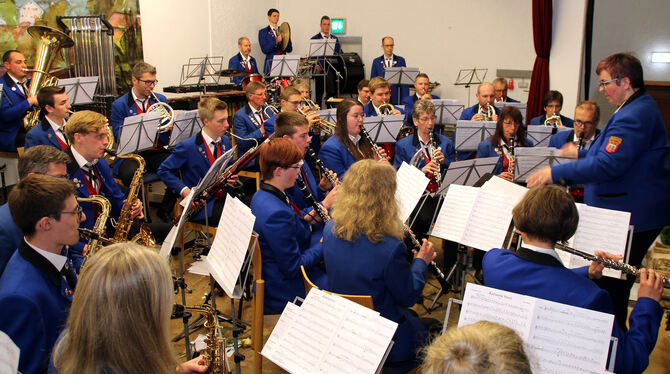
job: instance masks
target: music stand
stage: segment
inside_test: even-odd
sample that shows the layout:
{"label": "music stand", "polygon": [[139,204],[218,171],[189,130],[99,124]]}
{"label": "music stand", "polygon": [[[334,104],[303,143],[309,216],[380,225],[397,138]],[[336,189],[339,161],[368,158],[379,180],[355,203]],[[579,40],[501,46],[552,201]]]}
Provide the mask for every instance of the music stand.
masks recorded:
{"label": "music stand", "polygon": [[457,152],[462,151],[476,151],[480,143],[488,137],[493,135],[495,131],[496,125],[496,121],[477,121],[459,120],[456,122],[455,135],[455,149]]}
{"label": "music stand", "polygon": [[59,79],[58,86],[64,88],[69,101],[72,105],[89,104],[94,102],[94,97],[97,86],[99,80],[99,76],[92,76],[88,77],[79,77],[64,79]]}
{"label": "music stand", "polygon": [[341,74],[326,57],[335,56],[335,48],[338,41],[334,38],[323,38],[321,39],[310,39],[309,44],[310,42],[308,57],[312,58],[314,57],[318,57],[317,61],[325,62],[322,67],[323,71],[322,77],[323,81],[323,90],[322,97],[318,98],[320,106],[322,104],[327,91],[326,88],[326,84],[328,73],[331,68],[335,73],[336,78],[337,96],[340,97],[340,79],[344,79]]}
{"label": "music stand", "polygon": [[468,186],[473,186],[481,177],[487,173],[491,173],[495,168],[496,164],[498,163],[499,157],[487,157],[485,158],[477,158],[468,160],[452,162],[449,166],[443,178],[440,189],[436,193],[442,196],[444,195],[451,184],[456,184]]}
{"label": "music stand", "polygon": [[322,119],[331,123],[337,123],[337,120],[336,115],[337,109],[335,108],[332,108],[328,109],[324,109],[315,111]]}
{"label": "music stand", "polygon": [[170,140],[168,147],[173,148],[182,141],[189,138],[194,135],[202,129],[203,125],[196,109],[194,110],[177,113],[174,122],[173,131],[172,129]]}
{"label": "music stand", "polygon": [[275,55],[272,60],[267,61],[267,63],[271,63],[271,67],[269,76],[282,78],[287,77],[295,77],[297,73],[300,59],[300,55]]}
{"label": "music stand", "polygon": [[413,85],[417,75],[419,74],[419,68],[405,67],[386,67],[385,70],[384,79],[388,81],[389,85]]}
{"label": "music stand", "polygon": [[527,134],[528,138],[534,142],[534,147],[547,147],[550,141],[551,136],[559,132],[572,130],[571,128],[565,127],[541,126],[535,125],[527,126]]}
{"label": "music stand", "polygon": [[527,112],[527,103],[523,102],[495,102],[494,105],[496,108],[501,109],[507,106],[511,106],[515,107],[519,109],[522,115],[522,124],[526,124],[525,119]]}
{"label": "music stand", "polygon": [[464,107],[461,101],[456,99],[431,99],[430,101],[435,105],[436,113],[436,125],[443,125],[456,123],[460,117],[462,111]]}
{"label": "music stand", "polygon": [[219,84],[221,76],[217,73],[222,70],[224,58],[220,56],[212,56],[214,57],[204,56],[206,57],[190,58],[188,64],[182,65],[182,70],[180,80],[180,87],[189,84],[195,79],[196,80],[195,85],[201,87],[201,92],[206,93],[207,84]]}
{"label": "music stand", "polygon": [[119,131],[119,138],[117,152],[118,155],[125,155],[133,153],[137,153],[145,150],[153,148],[158,131],[158,127],[161,120],[161,115],[157,111],[150,113],[144,113],[134,116],[126,117]]}
{"label": "music stand", "polygon": [[483,82],[488,71],[488,69],[478,69],[475,67],[472,69],[460,69],[456,82],[454,84],[455,86],[462,85],[468,88],[468,106],[470,106],[471,90],[471,84],[480,84]]}
{"label": "music stand", "polygon": [[397,136],[403,124],[404,119],[404,115],[384,115],[382,116],[377,116],[365,117],[363,126],[375,143],[395,143],[397,140]]}
{"label": "music stand", "polygon": [[545,167],[575,161],[573,158],[565,157],[560,156],[560,150],[552,147],[517,147],[515,150],[515,156],[514,179],[515,182],[525,182],[529,176]]}

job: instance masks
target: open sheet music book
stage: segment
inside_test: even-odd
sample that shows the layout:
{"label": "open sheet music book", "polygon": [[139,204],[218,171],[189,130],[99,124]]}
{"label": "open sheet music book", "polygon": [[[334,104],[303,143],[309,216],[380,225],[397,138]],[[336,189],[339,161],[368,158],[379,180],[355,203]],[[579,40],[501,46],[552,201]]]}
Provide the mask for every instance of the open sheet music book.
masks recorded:
{"label": "open sheet music book", "polygon": [[395,196],[399,206],[399,217],[402,222],[405,222],[410,216],[419,201],[430,181],[421,170],[408,164],[404,161],[396,174],[397,182],[397,187]]}
{"label": "open sheet music book", "polygon": [[289,302],[262,350],[261,354],[286,370],[294,374],[331,373],[374,373],[378,371],[389,351],[392,338],[398,325],[394,322],[382,317],[375,311],[338,296],[316,289],[312,289],[300,307]]}
{"label": "open sheet music book", "polygon": [[455,137],[455,151],[476,151],[480,143],[487,138],[493,135],[495,131],[496,125],[496,121],[479,121],[459,120],[456,122]]}
{"label": "open sheet music book", "polygon": [[575,159],[567,157],[560,156],[560,150],[552,147],[541,147],[519,147],[515,148],[515,157],[514,180],[517,181],[524,182],[534,173],[547,166],[551,166],[575,161]]}
{"label": "open sheet music book", "polygon": [[534,357],[538,362],[539,374],[550,373],[605,373],[614,316],[609,314],[491,288],[471,283],[467,283],[458,325],[460,327],[484,320],[499,323],[516,331],[524,341],[530,357]]}

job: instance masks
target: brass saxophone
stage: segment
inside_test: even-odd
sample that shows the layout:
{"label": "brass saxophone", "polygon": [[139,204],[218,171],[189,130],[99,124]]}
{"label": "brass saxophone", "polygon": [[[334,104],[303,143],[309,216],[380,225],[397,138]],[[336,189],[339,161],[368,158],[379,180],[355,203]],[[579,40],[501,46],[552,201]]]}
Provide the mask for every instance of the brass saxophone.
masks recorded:
{"label": "brass saxophone", "polygon": [[[116,157],[124,159],[133,159],[139,164],[137,168],[130,184],[127,198],[122,208],[116,224],[116,229],[112,240],[115,242],[121,242],[129,240],[128,235],[132,224],[131,213],[133,204],[139,193],[146,164],[144,159],[140,155],[134,154],[116,155]],[[152,247],[157,244],[152,234],[150,228],[144,224],[140,228],[140,232],[129,241],[141,243],[146,246]]]}
{"label": "brass saxophone", "polygon": [[91,231],[98,235],[98,237],[89,237],[89,241],[85,251],[83,254],[84,262],[92,255],[94,254],[102,247],[104,240],[99,238],[103,236],[105,231],[107,220],[110,214],[111,206],[108,199],[100,195],[92,195],[88,198],[76,197],[78,202],[90,202],[99,205],[101,210],[99,215]]}
{"label": "brass saxophone", "polygon": [[221,327],[218,322],[217,312],[210,304],[204,304],[200,305],[183,307],[187,311],[192,311],[200,313],[206,320],[204,326],[207,332],[205,342],[207,346],[201,354],[205,364],[208,368],[208,372],[214,374],[223,374],[228,372],[225,365],[225,339],[223,336]]}

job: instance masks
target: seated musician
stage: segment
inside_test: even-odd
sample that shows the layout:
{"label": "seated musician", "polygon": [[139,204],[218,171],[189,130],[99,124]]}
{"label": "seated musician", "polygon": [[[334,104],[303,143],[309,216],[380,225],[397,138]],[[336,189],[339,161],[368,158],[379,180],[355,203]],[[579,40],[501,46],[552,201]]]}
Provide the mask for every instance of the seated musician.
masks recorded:
{"label": "seated musician", "polygon": [[[306,116],[311,126],[318,116],[318,113],[308,113],[308,108],[305,107],[305,103],[299,90],[294,87],[290,86],[282,89],[280,96],[280,112],[298,112],[299,109],[306,113]],[[278,113],[268,119],[264,124],[265,128],[274,133],[275,119],[279,113]]]}
{"label": "seated musician", "polygon": [[171,271],[167,262],[155,250],[132,243],[120,243],[103,248],[86,262],[86,266],[80,277],[66,326],[54,347],[52,357],[49,361],[49,374],[99,373],[208,373],[202,355],[177,366],[176,357],[170,337],[170,318],[173,302]]}
{"label": "seated musician", "polygon": [[29,96],[29,90],[30,82],[24,70],[27,68],[25,56],[17,50],[9,50],[4,52],[2,60],[4,66],[7,71],[3,78],[2,96],[0,104],[0,136],[0,151],[7,152],[15,152],[17,147],[24,147],[26,132],[23,122],[24,117],[33,107],[38,105],[36,96]]}
{"label": "seated musician", "polygon": [[[246,37],[240,37],[238,40],[238,45],[239,53],[229,59],[228,68],[242,70],[246,71],[248,75],[254,74],[258,74],[258,70],[255,58],[250,55],[251,51],[251,45],[250,40]],[[238,76],[232,78],[233,83],[240,84],[245,76]]]}
{"label": "seated musician", "polygon": [[[308,79],[302,78],[298,78],[293,81],[292,86],[297,89],[300,93],[303,100],[308,101],[306,100],[311,100],[310,83]],[[321,108],[317,104],[312,101],[313,105],[309,105],[311,110],[318,110]]]}
{"label": "seated musician", "polygon": [[319,288],[324,288],[327,283],[326,274],[317,266],[323,258],[322,245],[320,241],[321,231],[313,234],[298,207],[288,200],[285,191],[293,186],[300,173],[303,156],[299,148],[288,139],[276,138],[262,145],[259,162],[263,180],[261,187],[253,197],[250,207],[255,217],[254,230],[259,235],[258,239],[262,255],[262,277],[265,282],[264,314],[280,314],[288,301],[293,301],[296,296],[305,297],[305,292],[300,265],[304,266],[309,276]]}
{"label": "seated musician", "polygon": [[[610,314],[614,314],[610,297],[606,291],[599,288],[591,279],[602,277],[603,264],[592,262],[590,266],[573,269],[566,269],[553,248],[556,243],[570,238],[576,232],[579,216],[572,197],[563,188],[553,185],[532,188],[513,210],[513,219],[516,231],[521,234],[524,246],[515,252],[503,249],[492,249],[484,255],[483,267],[485,284],[490,287]],[[661,277],[652,270],[641,269],[638,300],[629,317],[630,330],[626,333],[613,320],[612,335],[618,338],[615,366],[615,373],[642,373],[649,363],[648,358],[656,343],[663,311],[659,303],[663,289]],[[596,251],[595,255],[617,261],[622,257]]]}
{"label": "seated musician", "polygon": [[9,261],[0,279],[0,330],[7,334],[20,349],[19,372],[27,374],[46,373],[49,354],[66,320],[82,259],[81,255],[69,247],[79,241],[78,227],[85,217],[75,198],[74,185],[66,179],[43,175],[30,175],[18,182],[11,192],[9,198],[9,206],[14,220],[23,233],[23,239]]}
{"label": "seated musician", "polygon": [[[292,86],[296,88],[300,93],[305,104],[301,109],[303,112],[308,113],[314,110],[320,110],[320,106],[313,101],[311,101],[310,94],[310,84],[309,80],[302,78],[298,78],[293,81]],[[315,132],[313,128],[310,128],[309,134],[312,138],[310,145],[315,152],[319,152],[321,146],[321,142],[322,134],[319,132]],[[309,167],[314,167],[310,159],[309,161]],[[313,115],[309,118],[316,118]]]}
{"label": "seated musician", "polygon": [[[572,128],[574,124],[573,120],[560,114],[563,102],[563,96],[559,91],[551,90],[546,93],[543,99],[543,106],[545,114],[531,119],[530,125],[544,125],[545,123],[554,127],[563,126]],[[547,117],[558,116],[560,117],[560,123],[555,119],[551,119],[547,121]]]}
{"label": "seated musician", "polygon": [[[203,124],[201,132],[179,143],[174,149],[171,154],[161,165],[158,170],[158,175],[168,187],[178,191],[182,198],[187,198],[192,188],[196,186],[205,175],[215,160],[231,148],[231,140],[225,135],[229,127],[228,121],[227,104],[217,98],[207,97],[201,99],[198,105],[198,112]],[[215,226],[218,224],[225,199],[221,197],[207,201],[208,223]],[[205,214],[203,208],[191,220],[204,222]],[[181,173],[181,180],[176,174]]]}
{"label": "seated musician", "polygon": [[53,146],[61,150],[65,150],[68,146],[67,139],[64,133],[64,128],[66,124],[66,119],[69,115],[71,106],[65,91],[64,87],[48,86],[40,89],[37,95],[37,99],[40,107],[42,120],[40,124],[32,128],[26,135],[24,149],[39,145],[48,145]]}
{"label": "seated musician", "polygon": [[499,161],[492,173],[513,182],[514,174],[514,163],[511,161],[512,151],[510,138],[514,138],[514,147],[531,147],[535,144],[526,136],[527,128],[522,123],[522,116],[518,108],[509,106],[503,108],[497,119],[496,128],[494,134],[483,141],[478,145],[477,158],[494,157],[499,157]]}
{"label": "seated musician", "polygon": [[369,80],[366,79],[360,80],[357,85],[357,101],[363,106],[367,105],[370,101],[370,97]]}
{"label": "seated musician", "polygon": [[269,24],[268,26],[259,30],[258,37],[262,52],[266,55],[263,69],[264,75],[268,75],[270,71],[271,63],[270,63],[275,55],[279,55],[292,52],[292,43],[289,39],[286,49],[282,50],[283,37],[279,32],[278,24],[279,20],[279,10],[272,8],[267,11],[267,16]]}
{"label": "seated musician", "polygon": [[463,374],[468,373],[491,374],[532,374],[532,366],[526,352],[524,343],[520,336],[512,329],[494,322],[486,321],[481,321],[461,327],[448,329],[444,334],[435,338],[431,344],[424,348],[425,355],[421,369],[422,374]]}
{"label": "seated musician", "polygon": [[505,102],[518,103],[519,101],[511,98],[507,96],[508,86],[508,82],[505,78],[499,77],[493,80],[493,84],[495,97],[494,99],[494,103]]}
{"label": "seated musician", "polygon": [[428,75],[424,73],[419,73],[416,77],[414,82],[415,94],[407,97],[403,98],[401,104],[404,104],[404,112],[406,113],[405,126],[415,128],[412,113],[412,109],[415,103],[419,100],[424,100],[439,99],[439,97],[430,93],[430,83]]}
{"label": "seated musician", "polygon": [[274,132],[274,128],[266,128],[264,124],[273,114],[272,110],[266,106],[266,88],[264,83],[252,81],[247,85],[246,92],[248,100],[247,104],[235,112],[233,126],[235,136],[250,139],[248,140],[237,139],[238,156],[241,156],[257,143],[261,142]]}
{"label": "seated musician", "polygon": [[[394,49],[394,39],[390,36],[383,37],[381,46],[383,50],[383,55],[376,58],[372,61],[370,78],[371,80],[376,77],[384,78],[386,67],[407,67],[406,62],[404,58],[393,53]],[[392,85],[392,92],[387,101],[394,104],[399,104],[404,97],[409,96],[409,89],[407,86],[399,85]]]}
{"label": "seated musician", "polygon": [[[370,102],[364,106],[364,110],[365,116],[377,116],[383,114],[380,111],[380,107],[385,104],[389,104],[390,96],[390,87],[388,83],[384,78],[377,77],[371,79],[369,83],[370,97]],[[394,115],[403,114],[402,110],[395,106],[394,105],[390,111],[385,111],[384,114]]]}
{"label": "seated musician", "polygon": [[[294,112],[282,112],[277,117],[275,131],[275,136],[287,139],[296,145],[300,150],[304,160],[305,154],[310,144],[309,123],[305,116]],[[326,177],[323,170],[321,178],[317,185],[316,178],[305,161],[300,171],[298,178],[303,181],[314,198],[319,202],[328,210],[331,208],[336,192],[335,190],[330,193],[327,193],[334,187]],[[304,218],[311,223],[319,219],[318,215],[309,201],[296,185],[285,190],[287,196],[303,213]],[[337,174],[332,174],[333,179],[337,180]]]}
{"label": "seated musician", "polygon": [[[458,120],[487,121],[497,121],[500,110],[494,106],[494,92],[493,85],[487,82],[482,82],[477,89],[476,96],[478,103],[473,106],[464,109],[461,114]],[[469,151],[460,151],[456,153],[456,160],[465,160],[474,157],[476,153]],[[455,142],[456,131],[451,138]]]}
{"label": "seated musician", "polygon": [[361,129],[364,120],[363,107],[360,103],[352,99],[344,99],[337,107],[337,125],[335,129],[335,134],[332,136],[323,144],[319,153],[319,157],[327,168],[335,173],[339,176],[342,177],[352,164],[358,160],[369,158],[378,160],[381,162],[388,162],[385,151],[377,146],[377,149],[383,157],[379,158],[374,149],[375,145],[370,143],[366,138],[361,136]]}
{"label": "seated musician", "polygon": [[[69,159],[66,154],[50,146],[40,145],[25,151],[19,160],[18,165],[19,178],[22,179],[33,174],[40,174],[63,178],[67,178],[66,165]],[[9,207],[9,202],[0,206],[0,275],[4,270],[7,263],[14,252],[15,252],[23,238],[23,234],[12,218]]]}
{"label": "seated musician", "polygon": [[[417,128],[414,134],[398,141],[396,145],[396,154],[394,160],[394,168],[399,169],[403,162],[407,163],[421,170],[431,181],[427,188],[427,192],[434,194],[437,190],[437,179],[441,179],[450,164],[454,160],[455,156],[453,143],[441,134],[434,133],[435,119],[435,107],[433,103],[427,100],[419,100],[413,107],[412,115]],[[440,197],[428,197],[421,211],[412,213],[413,217],[418,214],[411,228],[418,236],[427,236],[434,213]],[[434,144],[431,144],[431,133],[434,140]]]}
{"label": "seated musician", "polygon": [[586,100],[578,104],[575,110],[574,129],[570,131],[562,131],[555,134],[550,138],[549,147],[561,148],[568,143],[574,143],[581,149],[589,149],[591,145],[600,132],[597,128],[599,122],[600,110],[596,103],[592,101]]}
{"label": "seated musician", "polygon": [[[157,83],[155,67],[145,62],[139,62],[132,68],[132,86],[131,90],[117,99],[113,102],[110,120],[117,145],[120,138],[120,131],[126,117],[145,113],[152,105],[157,103],[156,99],[163,103],[167,103],[165,96],[152,92]],[[146,163],[145,168],[145,173],[155,173],[162,162],[169,156],[169,151],[162,146],[169,144],[169,131],[158,134],[157,147],[137,153],[143,157]],[[113,165],[114,175],[118,176],[126,187],[129,187],[138,165],[134,160],[117,158]],[[165,221],[169,221],[173,207],[177,197],[176,192],[167,189],[157,213],[158,217]]]}
{"label": "seated musician", "polygon": [[382,316],[399,324],[394,336],[394,344],[384,366],[384,373],[405,373],[418,365],[417,351],[428,339],[428,330],[408,308],[415,304],[425,285],[427,266],[435,257],[434,245],[426,240],[410,264],[407,259],[408,251],[403,241],[404,235],[402,222],[398,218],[398,206],[395,198],[396,188],[396,172],[390,165],[367,160],[355,162],[345,176],[332,212],[333,219],[326,224],[323,233],[323,255],[328,274],[328,291],[346,294],[372,295],[374,307]]}

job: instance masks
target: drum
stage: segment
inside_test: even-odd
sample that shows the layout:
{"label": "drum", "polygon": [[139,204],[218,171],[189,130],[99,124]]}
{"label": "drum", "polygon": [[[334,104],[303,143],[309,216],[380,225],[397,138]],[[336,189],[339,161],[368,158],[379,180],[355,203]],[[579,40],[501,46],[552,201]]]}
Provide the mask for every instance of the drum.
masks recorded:
{"label": "drum", "polygon": [[336,58],[333,62],[333,66],[341,73],[343,77],[340,81],[340,93],[343,94],[347,93],[352,94],[357,94],[357,86],[360,81],[364,79],[364,65],[360,57],[357,53],[343,53],[336,56]]}
{"label": "drum", "polygon": [[242,82],[243,90],[246,90],[247,85],[251,82],[253,81],[260,82],[264,82],[263,76],[260,74],[251,74],[243,78]]}

